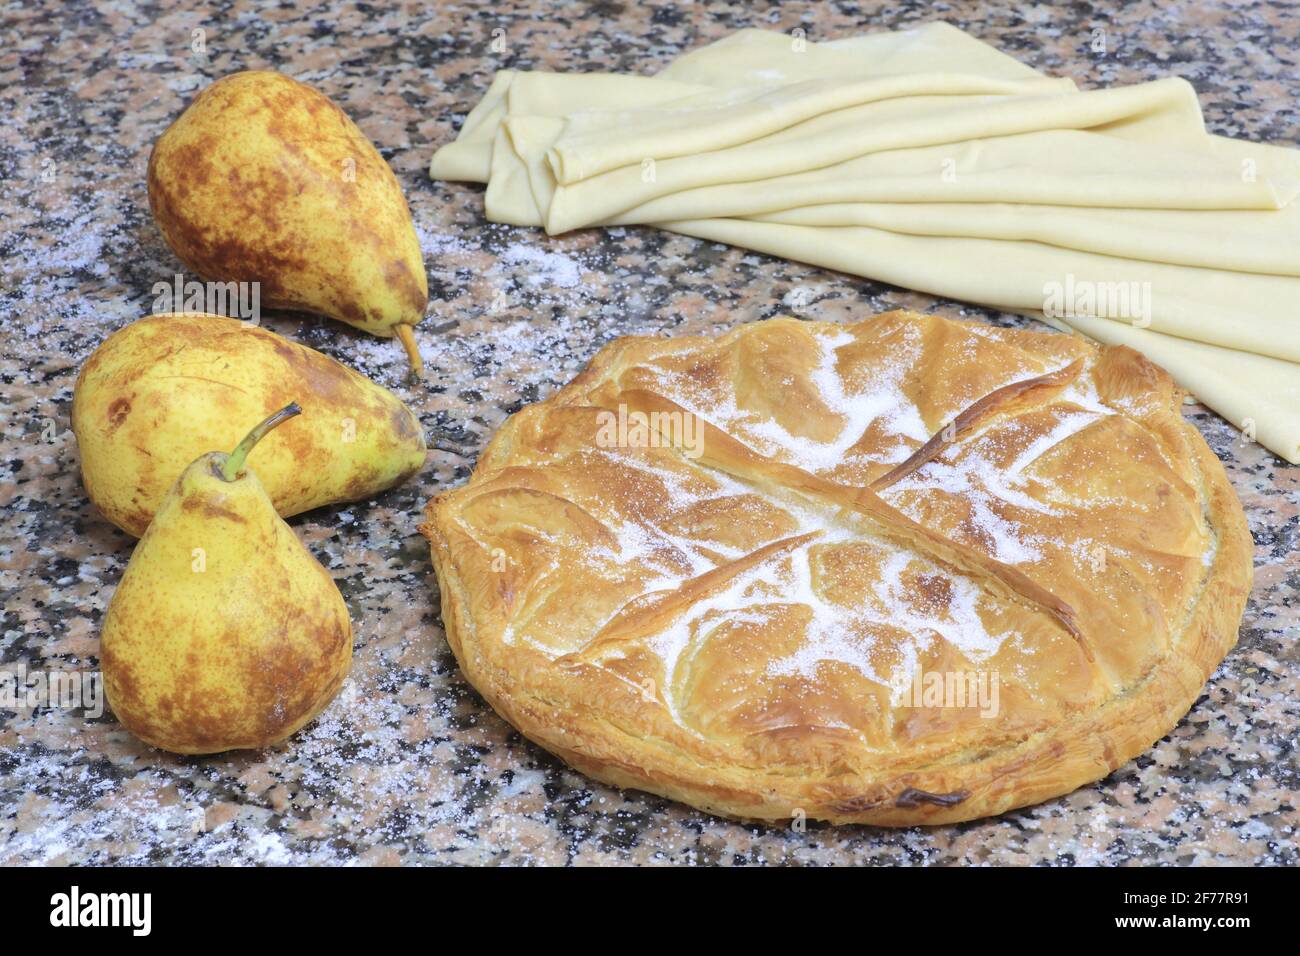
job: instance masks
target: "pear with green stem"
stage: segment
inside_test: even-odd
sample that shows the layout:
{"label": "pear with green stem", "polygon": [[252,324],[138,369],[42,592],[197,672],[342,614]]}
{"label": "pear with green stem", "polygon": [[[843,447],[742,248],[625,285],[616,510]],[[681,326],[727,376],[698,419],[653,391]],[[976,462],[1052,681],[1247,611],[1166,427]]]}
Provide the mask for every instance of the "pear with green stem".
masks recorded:
{"label": "pear with green stem", "polygon": [[247,455],[267,432],[302,411],[295,402],[260,422],[229,455],[215,451],[199,457],[180,475],[138,544],[109,607],[102,631],[101,662],[109,704],[121,723],[144,742],[176,753],[199,754],[270,746],[291,736],[318,715],[337,693],[351,666],[352,634],[346,604],[332,579],[277,513],[260,481],[246,465]]}

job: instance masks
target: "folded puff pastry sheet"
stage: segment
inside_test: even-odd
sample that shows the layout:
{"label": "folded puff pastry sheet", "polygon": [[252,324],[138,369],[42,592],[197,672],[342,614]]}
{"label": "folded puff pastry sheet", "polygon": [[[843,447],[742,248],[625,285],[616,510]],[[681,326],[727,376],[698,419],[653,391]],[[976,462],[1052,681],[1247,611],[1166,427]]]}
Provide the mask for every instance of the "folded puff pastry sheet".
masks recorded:
{"label": "folded puff pastry sheet", "polygon": [[[1181,413],[1182,395],[1165,372],[1128,347],[899,313],[847,325],[776,319],[742,326],[721,338],[620,338],[560,393],[509,418],[484,451],[468,484],[430,502],[422,529],[431,543],[449,642],[470,682],[521,732],[596,779],[657,793],[733,817],[909,825],[967,820],[1038,802],[1104,777],[1166,733],[1186,712],[1235,639],[1251,576],[1251,537],[1221,464]],[[932,696],[934,676],[964,681],[967,697]],[[640,415],[649,428],[618,431]]]}
{"label": "folded puff pastry sheet", "polygon": [[[656,77],[502,71],[468,117],[457,140],[437,150],[430,169],[434,177],[488,182],[485,205],[491,220],[561,232],[584,226],[645,223],[947,296],[1032,314],[1045,308],[1047,286],[1137,283],[1146,306],[1139,312],[1058,315],[1074,329],[1086,324],[1137,325],[1100,334],[1159,352],[1178,382],[1291,462],[1300,461],[1300,405],[1278,402],[1300,391],[1300,202],[1300,162],[1295,151],[1208,135],[1192,87],[1177,77],[1114,89],[1080,90],[1069,80],[1048,78],[945,23],[821,44],[750,29],[680,57]],[[1243,367],[1242,352],[1268,358],[1268,379],[1226,379],[1221,370]],[[1196,345],[1168,345],[1171,336]]]}

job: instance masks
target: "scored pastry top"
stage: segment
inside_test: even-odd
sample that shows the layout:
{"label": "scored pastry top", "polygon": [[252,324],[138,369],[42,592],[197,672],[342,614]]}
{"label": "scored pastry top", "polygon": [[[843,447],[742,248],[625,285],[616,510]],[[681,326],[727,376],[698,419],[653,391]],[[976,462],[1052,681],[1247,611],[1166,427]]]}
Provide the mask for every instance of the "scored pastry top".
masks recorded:
{"label": "scored pastry top", "polygon": [[[1169,728],[1168,708],[1195,692],[1236,635],[1202,634],[1197,607],[1217,572],[1244,598],[1240,507],[1223,517],[1221,470],[1177,410],[1182,398],[1166,374],[1129,349],[1095,347],[1079,339],[891,312],[850,326],[780,319],[746,325],[720,338],[620,339],[559,394],[512,417],[485,451],[470,483],[436,500],[426,530],[433,541],[450,641],[472,682],[519,729],[594,775],[738,815],[788,816],[802,808],[824,817],[906,822],[942,811],[956,818],[987,812],[971,796],[1023,802],[1002,759],[1059,737],[1077,723],[1099,777],[1132,733],[1153,740]],[[924,675],[976,675],[986,696],[960,705],[925,697]],[[1146,721],[1108,740],[1098,716],[1144,687]],[[1227,565],[1217,561],[1227,522],[1233,553]],[[1148,687],[1162,666],[1174,676]]]}

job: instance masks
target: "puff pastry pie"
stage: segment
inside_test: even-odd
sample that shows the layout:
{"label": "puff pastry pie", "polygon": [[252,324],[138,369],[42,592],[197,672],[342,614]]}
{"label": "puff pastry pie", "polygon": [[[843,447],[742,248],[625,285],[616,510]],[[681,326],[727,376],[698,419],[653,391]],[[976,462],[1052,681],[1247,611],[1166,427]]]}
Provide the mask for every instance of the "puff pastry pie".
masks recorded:
{"label": "puff pastry pie", "polygon": [[810,818],[889,825],[958,822],[1042,801],[1107,775],[1173,728],[1234,642],[1250,583],[1252,544],[1243,513],[1219,462],[1180,411],[1182,395],[1165,372],[1128,347],[1095,346],[1079,339],[894,312],[849,325],[775,319],[743,326],[719,338],[620,338],[560,393],[509,418],[485,450],[469,483],[430,502],[422,530],[431,541],[448,640],[468,680],[522,733],[597,780],[672,797],[709,812],[748,819]]}

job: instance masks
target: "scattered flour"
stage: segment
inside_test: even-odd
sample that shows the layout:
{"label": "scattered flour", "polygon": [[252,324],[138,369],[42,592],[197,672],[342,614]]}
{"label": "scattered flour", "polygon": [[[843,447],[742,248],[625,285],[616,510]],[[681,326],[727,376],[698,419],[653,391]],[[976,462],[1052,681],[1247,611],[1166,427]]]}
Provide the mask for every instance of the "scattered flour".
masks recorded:
{"label": "scattered flour", "polygon": [[571,257],[560,252],[548,251],[522,243],[513,243],[501,254],[501,261],[512,266],[524,266],[529,270],[524,277],[526,284],[535,287],[551,287],[561,289],[571,289],[580,285],[582,272],[580,264]]}

